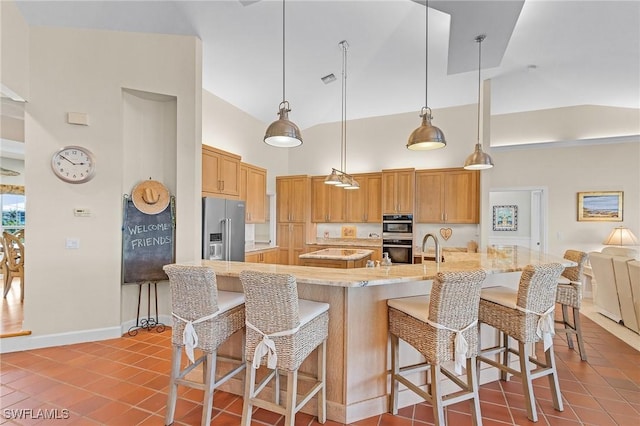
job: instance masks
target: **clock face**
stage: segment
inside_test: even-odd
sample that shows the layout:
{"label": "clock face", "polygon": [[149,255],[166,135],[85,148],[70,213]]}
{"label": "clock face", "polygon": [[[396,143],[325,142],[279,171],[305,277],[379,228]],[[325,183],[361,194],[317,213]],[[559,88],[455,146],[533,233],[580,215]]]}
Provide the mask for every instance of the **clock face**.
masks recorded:
{"label": "clock face", "polygon": [[51,164],[54,174],[64,181],[71,183],[83,183],[88,181],[94,176],[95,170],[95,160],[93,154],[85,148],[77,146],[68,146],[54,153]]}

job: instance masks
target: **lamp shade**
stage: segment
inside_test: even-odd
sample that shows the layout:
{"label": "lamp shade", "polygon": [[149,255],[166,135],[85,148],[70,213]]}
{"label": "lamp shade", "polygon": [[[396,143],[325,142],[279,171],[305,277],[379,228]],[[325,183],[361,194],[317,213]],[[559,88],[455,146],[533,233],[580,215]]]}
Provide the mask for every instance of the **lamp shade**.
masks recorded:
{"label": "lamp shade", "polygon": [[471,170],[481,170],[488,169],[493,167],[493,162],[490,156],[483,151],[481,144],[477,143],[474,152],[470,155],[467,158],[464,165],[464,169]]}
{"label": "lamp shade", "polygon": [[331,174],[326,177],[324,182],[325,184],[334,185],[341,183],[340,178],[340,177],[336,171],[336,169],[332,169],[332,170]]}
{"label": "lamp shade", "polygon": [[602,244],[608,245],[623,246],[633,246],[638,245],[638,240],[634,234],[626,227],[621,226],[614,228],[608,237]]}
{"label": "lamp shade", "polygon": [[429,150],[441,148],[446,146],[446,141],[443,133],[439,128],[432,125],[431,122],[431,118],[430,109],[424,108],[421,114],[422,120],[422,124],[412,132],[408,140],[406,147],[411,150]]}
{"label": "lamp shade", "polygon": [[279,119],[270,124],[265,133],[264,140],[265,143],[272,146],[289,148],[298,146],[302,144],[302,140],[301,133],[297,125],[292,122],[288,119],[288,113],[290,110],[287,102],[282,102],[278,113]]}

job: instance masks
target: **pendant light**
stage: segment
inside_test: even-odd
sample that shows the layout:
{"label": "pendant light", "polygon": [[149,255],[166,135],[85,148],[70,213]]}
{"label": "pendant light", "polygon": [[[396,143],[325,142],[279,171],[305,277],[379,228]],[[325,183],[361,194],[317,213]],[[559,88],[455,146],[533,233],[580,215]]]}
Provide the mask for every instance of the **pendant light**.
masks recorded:
{"label": "pendant light", "polygon": [[425,105],[421,110],[420,116],[422,120],[420,127],[416,128],[411,134],[406,145],[409,150],[429,150],[441,148],[446,146],[445,136],[441,130],[431,124],[432,117],[431,110],[428,106],[428,33],[428,9],[429,11],[428,0],[425,3],[426,24],[425,39]]}
{"label": "pendant light", "polygon": [[488,154],[484,153],[480,141],[480,124],[481,116],[480,118],[481,102],[481,80],[480,76],[481,70],[481,45],[486,37],[485,35],[478,35],[475,40],[478,44],[479,59],[478,62],[478,103],[477,112],[478,116],[477,120],[477,142],[473,153],[467,157],[464,165],[464,169],[471,170],[479,170],[488,169],[493,167],[493,162],[491,158]]}
{"label": "pendant light", "polygon": [[264,142],[269,145],[277,147],[282,147],[286,148],[298,146],[302,144],[302,138],[300,130],[296,124],[289,120],[288,114],[291,110],[289,106],[289,102],[285,100],[285,10],[285,0],[282,1],[283,30],[282,46],[283,54],[282,52],[283,79],[282,83],[283,93],[283,100],[279,106],[279,119],[270,124],[266,131],[264,138]]}
{"label": "pendant light", "polygon": [[343,40],[339,44],[342,50],[342,89],[341,98],[342,100],[341,111],[341,169],[339,170],[333,168],[331,174],[327,176],[324,182],[325,184],[329,184],[346,189],[351,190],[359,189],[360,187],[357,181],[350,175],[346,171],[346,150],[347,146],[346,133],[346,80],[347,76],[346,72],[347,64],[347,50],[349,46],[347,41]]}

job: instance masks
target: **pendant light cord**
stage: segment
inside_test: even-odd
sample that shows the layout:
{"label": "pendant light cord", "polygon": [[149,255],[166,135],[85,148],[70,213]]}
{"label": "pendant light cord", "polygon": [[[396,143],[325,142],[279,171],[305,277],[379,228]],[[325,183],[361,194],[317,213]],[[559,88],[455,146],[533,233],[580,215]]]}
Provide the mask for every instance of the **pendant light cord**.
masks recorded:
{"label": "pendant light cord", "polygon": [[346,145],[346,80],[347,76],[346,73],[347,51],[348,44],[345,39],[339,43],[343,50],[342,65],[342,94],[341,117],[341,167],[343,172],[347,174],[346,165],[347,148]]}
{"label": "pendant light cord", "polygon": [[479,55],[478,64],[478,101],[477,112],[478,116],[477,133],[477,142],[480,143],[480,125],[481,93],[481,48],[483,37],[479,36],[477,40],[479,48],[478,49]]}
{"label": "pendant light cord", "polygon": [[425,30],[425,108],[428,108],[428,51],[429,27],[428,18],[429,14],[428,11],[429,7],[428,4],[428,0],[426,0],[425,5],[425,23],[426,21]]}
{"label": "pendant light cord", "polygon": [[283,15],[282,21],[283,25],[282,38],[282,52],[283,50],[282,59],[282,63],[283,73],[282,84],[283,96],[282,94],[283,104],[285,101],[285,71],[286,73],[285,66],[285,0],[283,0],[282,5],[282,17]]}
{"label": "pendant light cord", "polygon": [[485,35],[480,35],[475,38],[479,45],[478,52],[478,99],[477,114],[478,118],[477,127],[477,143],[480,144],[480,124],[481,116],[480,118],[481,106],[481,47],[482,43],[485,38]]}

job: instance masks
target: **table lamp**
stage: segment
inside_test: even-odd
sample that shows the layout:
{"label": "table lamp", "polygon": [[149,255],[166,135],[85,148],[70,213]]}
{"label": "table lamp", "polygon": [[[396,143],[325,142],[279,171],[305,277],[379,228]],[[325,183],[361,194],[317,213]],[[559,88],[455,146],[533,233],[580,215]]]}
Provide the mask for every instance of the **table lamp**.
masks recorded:
{"label": "table lamp", "polygon": [[614,228],[610,234],[605,240],[603,244],[607,245],[622,246],[635,246],[639,245],[638,240],[634,234],[628,228],[621,226]]}

